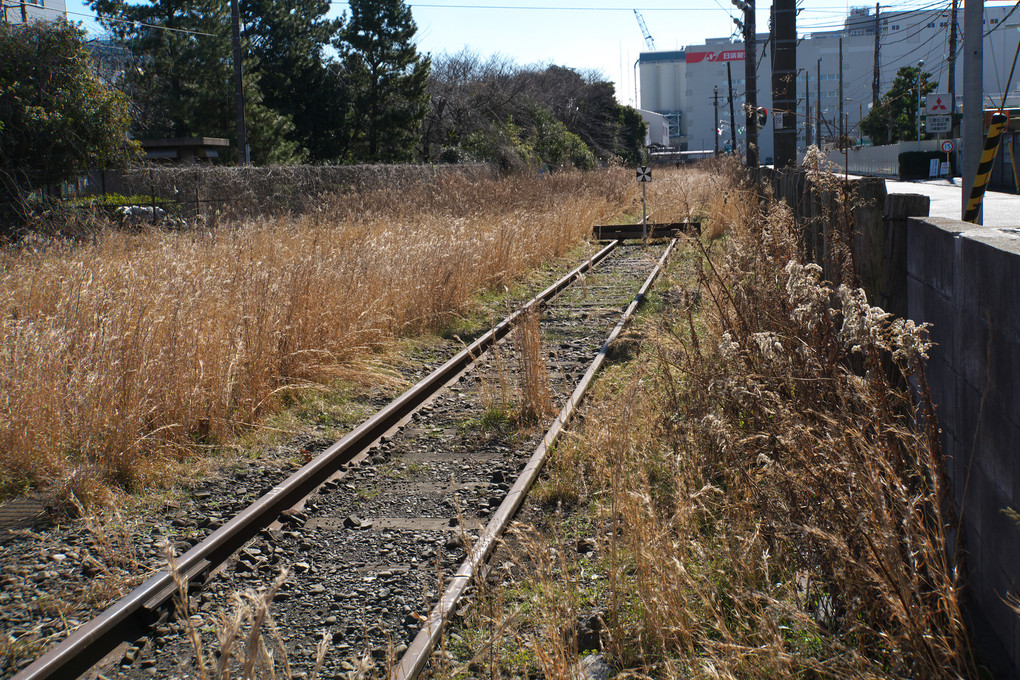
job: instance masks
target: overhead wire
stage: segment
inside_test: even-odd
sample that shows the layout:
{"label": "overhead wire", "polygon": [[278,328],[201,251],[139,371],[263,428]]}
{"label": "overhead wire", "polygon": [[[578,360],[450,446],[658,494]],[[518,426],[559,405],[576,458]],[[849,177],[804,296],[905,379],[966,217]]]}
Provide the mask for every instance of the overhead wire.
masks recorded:
{"label": "overhead wire", "polygon": [[101,18],[93,15],[78,12],[66,11],[66,14],[91,18],[99,22],[106,22],[127,24],[140,25],[151,29],[193,35],[208,37],[226,38],[228,36],[186,29],[175,28],[154,24],[148,23],[138,20],[106,16]]}

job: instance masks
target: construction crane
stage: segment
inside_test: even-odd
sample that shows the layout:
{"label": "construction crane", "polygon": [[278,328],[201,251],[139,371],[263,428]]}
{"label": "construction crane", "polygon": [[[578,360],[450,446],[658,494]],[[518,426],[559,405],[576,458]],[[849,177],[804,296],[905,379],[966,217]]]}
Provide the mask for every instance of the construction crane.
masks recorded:
{"label": "construction crane", "polygon": [[634,13],[637,19],[640,28],[647,46],[650,51],[655,51],[655,46],[654,41],[640,12],[636,9],[633,9]]}

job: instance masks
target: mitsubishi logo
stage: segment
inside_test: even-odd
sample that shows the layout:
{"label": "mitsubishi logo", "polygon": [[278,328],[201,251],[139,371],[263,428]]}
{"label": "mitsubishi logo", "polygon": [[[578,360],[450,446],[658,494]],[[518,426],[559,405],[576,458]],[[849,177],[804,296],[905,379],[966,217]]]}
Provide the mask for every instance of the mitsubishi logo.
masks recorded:
{"label": "mitsubishi logo", "polygon": [[933,111],[948,111],[947,107],[942,103],[941,97],[937,97],[935,102],[931,109]]}

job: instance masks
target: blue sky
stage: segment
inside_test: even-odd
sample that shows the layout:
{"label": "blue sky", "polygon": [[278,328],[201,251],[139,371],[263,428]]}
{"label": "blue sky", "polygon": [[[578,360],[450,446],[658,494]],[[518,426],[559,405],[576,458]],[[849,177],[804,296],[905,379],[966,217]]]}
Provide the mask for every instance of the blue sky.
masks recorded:
{"label": "blue sky", "polygon": [[[409,3],[419,28],[418,49],[431,53],[456,52],[467,47],[484,56],[500,52],[522,64],[555,64],[583,70],[596,69],[616,83],[618,99],[625,103],[634,103],[634,63],[639,53],[647,49],[633,10],[640,10],[658,49],[677,49],[712,38],[729,36],[735,29],[731,17],[738,15],[728,0],[635,0],[635,4],[611,0],[425,0]],[[869,4],[860,0],[852,3],[835,0],[799,0],[798,32],[839,28],[850,7]],[[84,0],[66,0],[69,19],[83,22],[91,34],[100,32]],[[949,1],[909,0],[882,7],[897,10],[949,6]],[[769,2],[758,0],[757,22],[759,31],[767,31]],[[347,2],[333,2],[335,15],[347,9]]]}

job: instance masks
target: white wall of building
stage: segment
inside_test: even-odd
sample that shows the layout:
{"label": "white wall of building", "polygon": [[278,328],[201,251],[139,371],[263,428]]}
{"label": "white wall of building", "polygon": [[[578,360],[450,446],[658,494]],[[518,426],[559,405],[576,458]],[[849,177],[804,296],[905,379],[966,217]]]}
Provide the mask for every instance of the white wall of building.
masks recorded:
{"label": "white wall of building", "polygon": [[[681,134],[685,150],[713,149],[715,131],[721,127],[720,149],[730,142],[726,66],[729,62],[733,78],[735,117],[738,130],[743,129],[744,74],[743,43],[720,38],[670,53],[668,62],[661,51],[641,53],[639,62],[641,108],[663,113],[679,110]],[[851,138],[860,135],[856,124],[871,110],[874,57],[874,17],[870,8],[857,8],[843,30],[804,35],[797,48],[798,145],[805,145],[805,81],[808,85],[813,138],[815,109],[820,90],[823,139],[838,134],[840,114],[839,81],[839,43],[843,40],[843,122]],[[923,70],[940,83],[937,92],[948,92],[948,37],[950,18],[948,9],[900,12],[882,12],[880,16],[880,96],[890,88],[900,67],[917,65],[918,60],[924,60]],[[1020,12],[1007,18],[1010,7],[985,7],[984,38],[984,85],[987,106],[999,106],[1020,35]],[[773,154],[770,55],[765,44],[768,34],[758,34],[757,74],[757,105],[766,107],[770,113],[766,127],[759,136],[761,161],[770,163]],[[958,107],[962,101],[963,81],[962,65],[958,61],[956,84]],[[1010,86],[1009,101],[1020,102],[1020,73]],[[719,121],[714,121],[713,88],[719,87]],[[963,14],[960,10],[958,45],[962,48]],[[671,63],[671,75],[664,79],[661,73]],[[744,134],[737,134],[738,147],[743,147]]]}
{"label": "white wall of building", "polygon": [[664,115],[641,109],[637,110],[647,125],[647,130],[645,140],[645,146],[657,145],[664,146],[670,146],[670,128],[668,120]]}
{"label": "white wall of building", "polygon": [[10,23],[21,23],[24,15],[29,21],[42,20],[55,20],[66,15],[65,0],[1,0],[3,13],[0,17],[0,21],[6,21]]}

